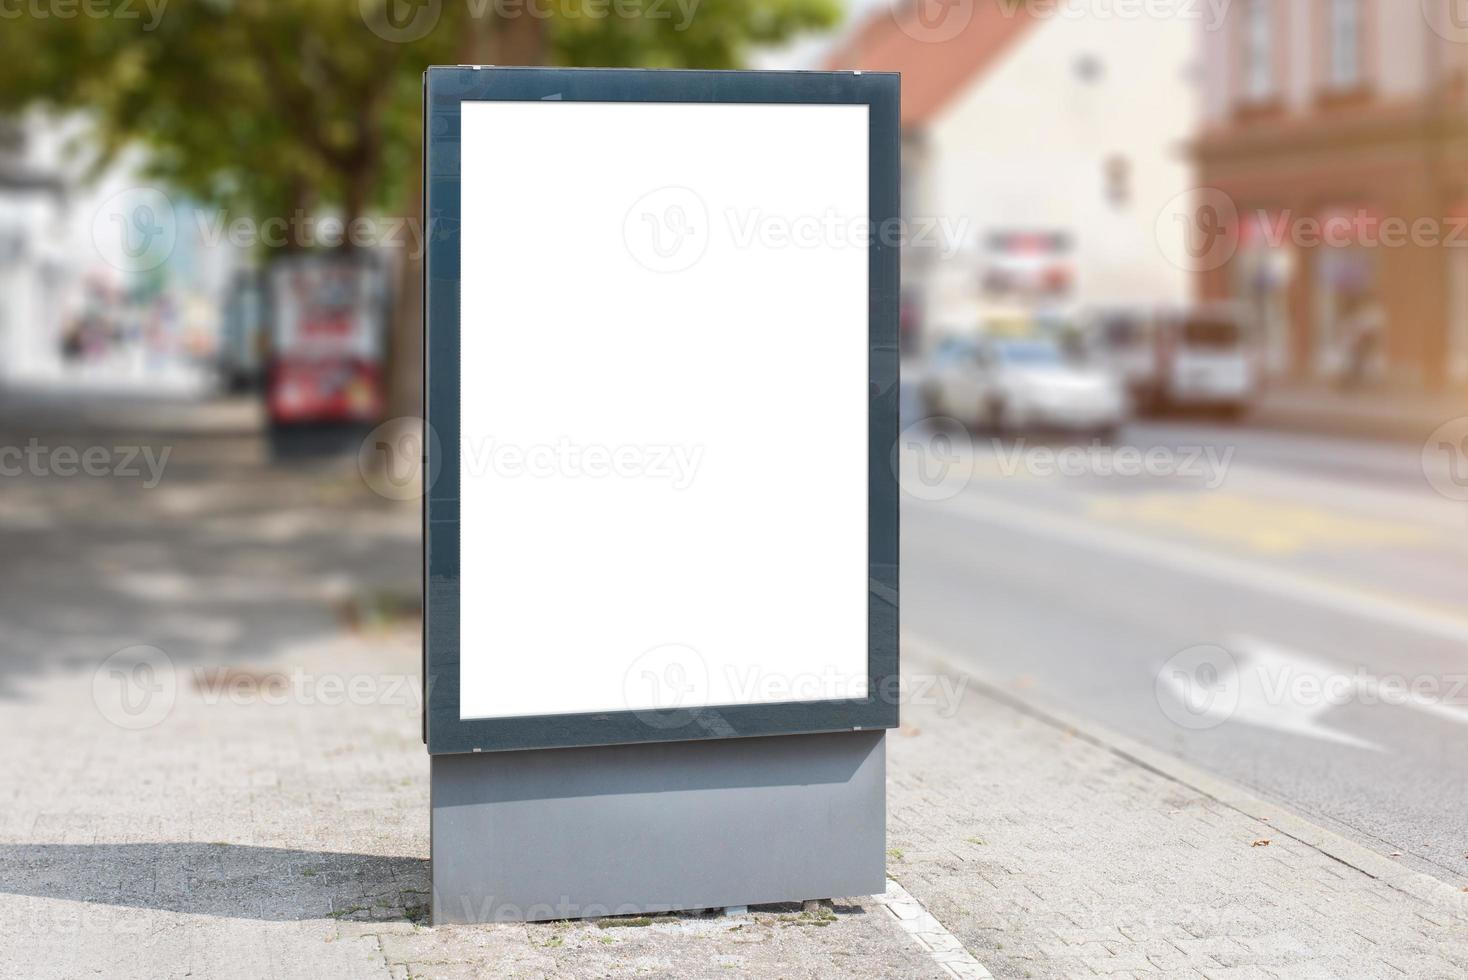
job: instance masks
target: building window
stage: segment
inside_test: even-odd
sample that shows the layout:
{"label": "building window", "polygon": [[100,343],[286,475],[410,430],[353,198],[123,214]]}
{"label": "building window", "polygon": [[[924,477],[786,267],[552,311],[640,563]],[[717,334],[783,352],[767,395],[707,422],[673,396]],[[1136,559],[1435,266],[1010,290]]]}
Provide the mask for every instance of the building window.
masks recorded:
{"label": "building window", "polygon": [[1276,94],[1276,69],[1274,12],[1270,0],[1246,0],[1243,11],[1242,42],[1243,94],[1248,102],[1263,102],[1271,100]]}
{"label": "building window", "polygon": [[1352,90],[1360,87],[1363,82],[1362,35],[1364,27],[1364,0],[1327,0],[1327,24],[1326,41],[1328,48],[1328,85],[1334,90]]}
{"label": "building window", "polygon": [[1104,164],[1106,198],[1114,208],[1125,208],[1130,202],[1132,197],[1132,169],[1128,158],[1119,155],[1109,157]]}
{"label": "building window", "polygon": [[1101,81],[1104,74],[1104,67],[1100,59],[1092,54],[1082,54],[1075,59],[1074,70],[1079,81],[1086,84],[1095,84]]}

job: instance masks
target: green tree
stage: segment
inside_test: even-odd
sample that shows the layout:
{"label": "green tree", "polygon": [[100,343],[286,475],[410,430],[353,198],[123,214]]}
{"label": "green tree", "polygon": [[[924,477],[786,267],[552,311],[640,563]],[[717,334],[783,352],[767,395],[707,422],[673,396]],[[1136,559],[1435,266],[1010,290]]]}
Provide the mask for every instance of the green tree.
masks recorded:
{"label": "green tree", "polygon": [[[31,17],[6,21],[0,34],[0,114],[40,106],[90,117],[98,167],[131,146],[145,151],[147,177],[205,203],[258,219],[332,213],[347,222],[374,212],[416,216],[420,197],[421,76],[428,65],[472,63],[728,68],[743,64],[751,47],[836,22],[840,0],[151,0],[101,0],[111,16]],[[416,404],[419,269],[416,256],[405,256],[394,336],[397,411]],[[294,221],[287,250],[308,246]]]}

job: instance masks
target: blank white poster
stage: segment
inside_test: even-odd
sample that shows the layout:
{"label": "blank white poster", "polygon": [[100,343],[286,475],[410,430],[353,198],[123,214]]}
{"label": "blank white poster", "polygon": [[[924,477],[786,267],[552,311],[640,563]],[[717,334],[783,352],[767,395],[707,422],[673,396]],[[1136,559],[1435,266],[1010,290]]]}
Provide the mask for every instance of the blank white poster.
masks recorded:
{"label": "blank white poster", "polygon": [[478,718],[859,698],[867,695],[868,113],[866,106],[474,102],[463,104],[461,266],[461,717]]}

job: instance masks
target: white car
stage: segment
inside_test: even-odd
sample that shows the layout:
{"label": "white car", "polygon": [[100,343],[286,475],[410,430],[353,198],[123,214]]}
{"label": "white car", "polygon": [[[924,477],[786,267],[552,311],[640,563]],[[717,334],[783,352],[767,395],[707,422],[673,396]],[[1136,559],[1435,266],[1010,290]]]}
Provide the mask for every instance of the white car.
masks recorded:
{"label": "white car", "polygon": [[1054,340],[951,337],[936,350],[920,391],[928,416],[949,416],[972,426],[995,428],[1002,431],[1055,430],[1097,433],[1109,439],[1129,416],[1129,402],[1122,382],[1114,373],[1074,358]]}

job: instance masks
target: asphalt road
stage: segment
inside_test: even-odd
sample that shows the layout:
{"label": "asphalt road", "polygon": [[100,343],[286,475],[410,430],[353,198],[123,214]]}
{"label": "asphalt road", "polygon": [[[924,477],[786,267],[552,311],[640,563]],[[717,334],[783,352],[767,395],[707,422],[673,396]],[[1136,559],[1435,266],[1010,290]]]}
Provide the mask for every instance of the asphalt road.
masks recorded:
{"label": "asphalt road", "polygon": [[1061,441],[1002,441],[908,418],[903,443],[903,632],[1018,690],[1046,699],[1252,789],[1420,869],[1468,885],[1468,607],[1468,506],[1434,490],[1449,474],[1446,458],[1424,469],[1422,447],[1270,432],[1190,420],[1132,424],[1112,450]]}

